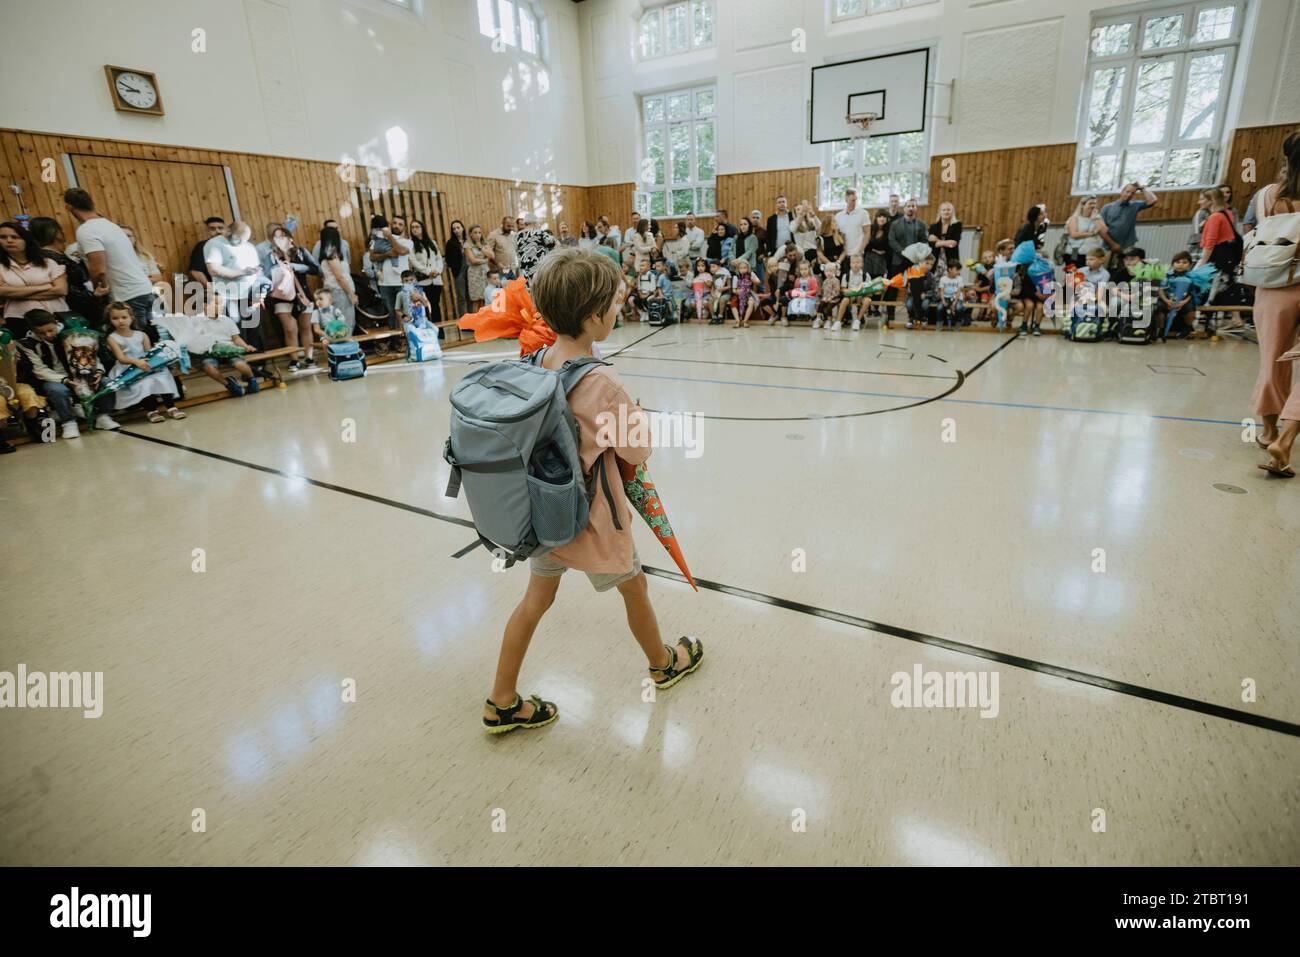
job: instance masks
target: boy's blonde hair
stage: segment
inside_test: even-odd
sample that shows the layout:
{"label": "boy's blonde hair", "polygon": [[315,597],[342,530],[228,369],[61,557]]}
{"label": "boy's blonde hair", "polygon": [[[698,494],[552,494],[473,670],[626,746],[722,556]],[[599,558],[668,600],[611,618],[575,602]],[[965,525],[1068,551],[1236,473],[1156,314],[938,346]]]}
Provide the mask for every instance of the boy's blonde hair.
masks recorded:
{"label": "boy's blonde hair", "polygon": [[1007,248],[1014,249],[1014,242],[1010,239],[1000,239],[996,245],[995,250],[1000,251]]}
{"label": "boy's blonde hair", "polygon": [[530,292],[542,318],[555,333],[576,338],[581,335],[585,321],[594,316],[603,316],[609,309],[624,281],[622,273],[610,257],[586,249],[568,247],[550,253],[544,257],[529,283]]}

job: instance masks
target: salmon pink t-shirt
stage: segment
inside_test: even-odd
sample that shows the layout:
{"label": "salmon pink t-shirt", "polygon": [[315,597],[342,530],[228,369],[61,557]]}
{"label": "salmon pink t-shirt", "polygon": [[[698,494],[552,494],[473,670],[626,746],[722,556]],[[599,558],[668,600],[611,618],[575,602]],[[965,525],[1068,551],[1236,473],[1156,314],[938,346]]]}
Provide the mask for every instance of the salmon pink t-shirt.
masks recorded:
{"label": "salmon pink t-shirt", "polygon": [[[579,452],[584,473],[595,475],[595,495],[591,502],[588,527],[569,543],[547,553],[547,558],[579,571],[595,573],[623,573],[631,570],[633,561],[632,509],[625,495],[616,457],[634,465],[647,461],[652,451],[648,418],[626,391],[618,375],[610,367],[599,367],[588,373],[568,394],[568,403],[578,425],[580,444]],[[617,515],[617,525],[601,477],[603,468]]]}

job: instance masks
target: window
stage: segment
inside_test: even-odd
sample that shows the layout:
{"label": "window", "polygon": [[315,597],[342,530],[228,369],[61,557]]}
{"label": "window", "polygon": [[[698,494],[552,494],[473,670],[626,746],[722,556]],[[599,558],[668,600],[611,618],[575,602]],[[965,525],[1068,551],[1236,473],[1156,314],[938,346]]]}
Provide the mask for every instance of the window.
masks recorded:
{"label": "window", "polygon": [[545,60],[545,18],[539,7],[530,0],[476,0],[480,33],[505,46],[515,47],[541,60]]}
{"label": "window", "polygon": [[681,216],[691,211],[699,215],[712,213],[716,206],[717,157],[715,116],[716,90],[710,86],[670,91],[641,97],[641,114],[643,133],[637,208],[642,214],[656,217]]}
{"label": "window", "polygon": [[715,0],[688,0],[645,10],[640,21],[639,51],[642,60],[683,53],[715,45]]}
{"label": "window", "polygon": [[1137,180],[1153,188],[1186,188],[1212,184],[1217,177],[1225,112],[1240,34],[1243,0],[1214,0],[1197,4],[1163,8],[1117,17],[1094,18],[1088,54],[1088,69],[1080,112],[1078,150],[1074,187],[1076,193],[1116,191],[1123,183]]}
{"label": "window", "polygon": [[899,10],[904,8],[920,6],[938,2],[938,0],[830,0],[831,18],[834,21],[846,20]]}
{"label": "window", "polygon": [[929,159],[929,135],[928,131],[835,141],[827,145],[827,157],[824,168],[820,206],[824,208],[839,208],[845,206],[845,192],[850,188],[857,190],[860,206],[877,207],[887,205],[890,194],[897,194],[904,201],[913,196],[923,205],[927,200]]}

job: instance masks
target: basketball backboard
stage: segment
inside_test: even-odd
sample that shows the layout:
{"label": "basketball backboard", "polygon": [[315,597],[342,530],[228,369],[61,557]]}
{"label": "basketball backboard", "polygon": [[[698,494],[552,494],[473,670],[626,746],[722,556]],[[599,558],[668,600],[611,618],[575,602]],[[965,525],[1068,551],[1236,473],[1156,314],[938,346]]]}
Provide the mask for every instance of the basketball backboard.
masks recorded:
{"label": "basketball backboard", "polygon": [[815,144],[863,136],[863,128],[848,117],[876,113],[865,135],[881,136],[925,130],[930,49],[922,49],[862,58],[812,68],[809,141]]}

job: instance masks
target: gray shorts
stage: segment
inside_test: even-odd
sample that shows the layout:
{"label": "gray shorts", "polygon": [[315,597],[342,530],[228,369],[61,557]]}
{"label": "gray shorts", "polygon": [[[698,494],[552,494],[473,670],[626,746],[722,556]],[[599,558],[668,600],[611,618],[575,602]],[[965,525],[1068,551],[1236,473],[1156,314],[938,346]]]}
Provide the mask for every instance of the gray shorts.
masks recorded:
{"label": "gray shorts", "polygon": [[[627,572],[615,573],[599,573],[589,572],[585,573],[596,592],[605,592],[634,578],[642,572],[642,565],[634,549],[631,569]],[[568,567],[550,558],[547,553],[530,559],[530,573],[545,578],[556,578],[562,576]]]}

